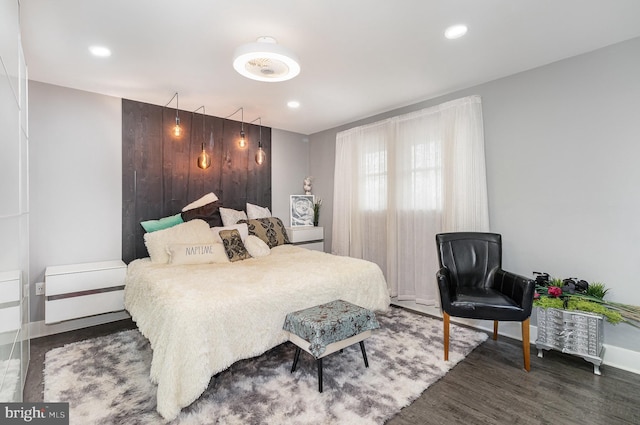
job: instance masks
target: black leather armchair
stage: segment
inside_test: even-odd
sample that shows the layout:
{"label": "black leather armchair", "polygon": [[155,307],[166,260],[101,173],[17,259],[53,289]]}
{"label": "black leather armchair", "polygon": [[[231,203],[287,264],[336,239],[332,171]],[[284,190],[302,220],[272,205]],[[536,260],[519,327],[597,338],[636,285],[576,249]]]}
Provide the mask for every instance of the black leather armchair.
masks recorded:
{"label": "black leather armchair", "polygon": [[494,321],[493,339],[497,340],[498,328],[498,321],[521,321],[524,362],[524,369],[530,371],[529,323],[532,307],[535,285],[533,280],[502,270],[502,254],[501,235],[492,233],[459,232],[457,233],[445,233],[436,235],[440,268],[437,275],[444,321],[444,358],[448,361],[449,341],[449,328],[450,316]]}

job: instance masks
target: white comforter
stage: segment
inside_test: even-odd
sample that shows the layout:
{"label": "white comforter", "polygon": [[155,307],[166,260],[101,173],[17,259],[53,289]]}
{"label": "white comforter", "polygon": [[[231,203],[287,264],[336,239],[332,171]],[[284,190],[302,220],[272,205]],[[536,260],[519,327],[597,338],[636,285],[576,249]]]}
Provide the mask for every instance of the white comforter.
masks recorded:
{"label": "white comforter", "polygon": [[290,245],[274,247],[269,256],[230,263],[180,266],[151,263],[149,259],[138,259],[129,264],[125,289],[125,306],[142,333],[150,342],[153,352],[151,379],[157,386],[157,410],[167,420],[175,419],[182,408],[194,402],[206,389],[212,376],[239,360],[256,356],[285,341],[286,333],[281,329],[287,313],[338,299],[342,299],[376,311],[387,311],[390,301],[386,282],[379,267],[371,262],[313,251]]}

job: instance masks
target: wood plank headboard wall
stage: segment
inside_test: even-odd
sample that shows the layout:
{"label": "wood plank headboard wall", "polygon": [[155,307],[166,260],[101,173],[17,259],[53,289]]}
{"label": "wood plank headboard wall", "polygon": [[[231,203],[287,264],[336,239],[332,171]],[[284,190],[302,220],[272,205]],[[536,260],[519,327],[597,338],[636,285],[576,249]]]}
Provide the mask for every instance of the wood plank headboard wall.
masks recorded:
{"label": "wood plank headboard wall", "polygon": [[122,257],[127,264],[134,259],[148,256],[143,239],[144,229],[140,226],[141,221],[158,219],[179,213],[184,206],[209,192],[215,192],[224,207],[244,210],[247,202],[271,208],[271,128],[262,126],[262,145],[268,159],[261,165],[256,164],[254,157],[258,148],[259,126],[244,123],[247,144],[246,148],[240,148],[238,142],[242,122],[210,116],[204,116],[204,141],[207,152],[211,157],[211,165],[206,171],[197,167],[196,159],[201,151],[203,139],[203,114],[179,110],[182,133],[178,138],[174,136],[172,130],[175,123],[175,109],[123,99],[122,104],[122,182],[123,186],[122,235]]}

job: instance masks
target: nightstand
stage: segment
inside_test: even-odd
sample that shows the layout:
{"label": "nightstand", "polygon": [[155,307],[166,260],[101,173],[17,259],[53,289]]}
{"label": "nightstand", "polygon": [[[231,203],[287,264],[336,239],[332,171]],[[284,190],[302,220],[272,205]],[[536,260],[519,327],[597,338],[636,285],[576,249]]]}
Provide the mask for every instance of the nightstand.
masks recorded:
{"label": "nightstand", "polygon": [[127,268],[126,264],[120,260],[102,262],[51,266],[47,267],[45,271],[45,324],[55,323],[67,320],[124,310],[124,287]]}
{"label": "nightstand", "polygon": [[301,226],[303,227],[287,227],[286,229],[291,243],[308,249],[320,251],[324,251],[324,234],[323,227]]}

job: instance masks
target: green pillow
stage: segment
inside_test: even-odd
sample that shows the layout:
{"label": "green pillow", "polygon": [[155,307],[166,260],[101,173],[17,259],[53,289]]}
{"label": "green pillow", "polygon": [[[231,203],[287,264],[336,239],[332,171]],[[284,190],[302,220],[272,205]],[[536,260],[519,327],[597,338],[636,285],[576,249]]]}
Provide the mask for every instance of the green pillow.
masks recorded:
{"label": "green pillow", "polygon": [[172,216],[162,218],[158,220],[152,220],[144,221],[140,223],[146,232],[152,232],[169,228],[184,222],[182,218],[180,213]]}

